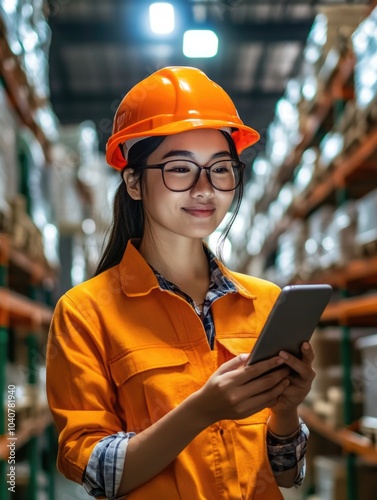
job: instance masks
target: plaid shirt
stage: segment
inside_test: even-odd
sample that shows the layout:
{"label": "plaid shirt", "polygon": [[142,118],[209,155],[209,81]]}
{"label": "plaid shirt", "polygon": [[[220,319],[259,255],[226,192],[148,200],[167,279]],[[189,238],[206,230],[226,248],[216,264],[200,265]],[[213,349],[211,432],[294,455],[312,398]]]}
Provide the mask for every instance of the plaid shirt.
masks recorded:
{"label": "plaid shirt", "polygon": [[[123,472],[128,442],[136,434],[131,432],[118,432],[117,434],[108,436],[100,440],[94,448],[90,457],[84,476],[83,484],[87,492],[93,496],[105,496],[110,500],[115,500]],[[181,296],[190,303],[202,320],[209,344],[213,350],[215,335],[215,327],[211,310],[211,306],[215,300],[229,293],[236,293],[237,289],[233,282],[223,275],[212,252],[204,246],[208,258],[211,278],[209,288],[203,306],[202,313],[191,297],[184,292],[153,269],[159,284],[160,289],[173,292]],[[301,485],[305,475],[305,461],[306,445],[309,433],[308,428],[300,419],[300,431],[294,439],[286,441],[280,440],[267,433],[267,448],[271,467],[275,475],[295,467],[297,468],[297,474],[295,482],[296,487]]]}

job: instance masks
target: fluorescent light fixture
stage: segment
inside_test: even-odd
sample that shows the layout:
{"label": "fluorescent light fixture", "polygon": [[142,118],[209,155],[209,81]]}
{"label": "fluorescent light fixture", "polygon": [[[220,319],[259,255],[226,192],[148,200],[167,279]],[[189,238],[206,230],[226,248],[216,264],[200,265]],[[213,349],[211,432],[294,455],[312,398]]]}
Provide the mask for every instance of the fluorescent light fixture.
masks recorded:
{"label": "fluorescent light fixture", "polygon": [[183,53],[186,57],[191,58],[208,58],[213,57],[217,54],[218,46],[218,37],[213,31],[209,30],[189,30],[184,33],[183,38]]}
{"label": "fluorescent light fixture", "polygon": [[157,34],[168,34],[174,31],[175,21],[174,8],[172,4],[164,2],[158,2],[150,5],[149,10],[150,26],[152,31]]}

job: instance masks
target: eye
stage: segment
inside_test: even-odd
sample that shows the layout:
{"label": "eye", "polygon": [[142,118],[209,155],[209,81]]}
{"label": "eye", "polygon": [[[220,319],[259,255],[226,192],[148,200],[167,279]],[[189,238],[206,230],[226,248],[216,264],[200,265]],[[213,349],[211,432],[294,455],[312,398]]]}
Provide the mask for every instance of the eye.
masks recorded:
{"label": "eye", "polygon": [[211,169],[213,173],[220,174],[226,174],[232,172],[233,162],[229,160],[222,160],[224,161],[217,162],[213,165]]}
{"label": "eye", "polygon": [[212,170],[216,173],[228,173],[231,169],[230,167],[224,166],[217,166]]}
{"label": "eye", "polygon": [[171,166],[167,168],[165,168],[165,170],[166,172],[171,173],[186,173],[190,172],[190,168],[186,166]]}
{"label": "eye", "polygon": [[188,164],[187,162],[177,161],[172,161],[174,162],[170,162],[165,165],[165,172],[169,174],[185,174],[190,173],[193,169],[193,165]]}

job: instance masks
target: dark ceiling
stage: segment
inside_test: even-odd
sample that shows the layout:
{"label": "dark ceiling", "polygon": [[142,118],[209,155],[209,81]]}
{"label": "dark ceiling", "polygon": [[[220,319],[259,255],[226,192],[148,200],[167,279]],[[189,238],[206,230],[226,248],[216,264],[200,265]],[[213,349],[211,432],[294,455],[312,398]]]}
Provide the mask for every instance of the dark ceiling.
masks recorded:
{"label": "dark ceiling", "polygon": [[[288,79],[297,75],[301,65],[305,43],[319,5],[332,5],[346,2],[305,0],[172,0],[176,14],[176,29],[173,35],[157,36],[152,34],[148,25],[148,8],[152,1],[138,0],[50,0],[50,24],[52,31],[50,58],[51,99],[58,118],[64,124],[78,123],[89,118],[96,123],[102,150],[111,131],[111,120],[121,99],[133,85],[160,67],[171,65],[182,65],[199,67],[224,88],[232,97],[244,122],[264,133],[273,116],[275,103],[283,94]],[[182,53],[181,43],[183,30],[195,28],[200,29],[210,27],[216,31],[219,37],[219,54],[213,59],[188,59]],[[358,5],[367,1],[349,2]]]}

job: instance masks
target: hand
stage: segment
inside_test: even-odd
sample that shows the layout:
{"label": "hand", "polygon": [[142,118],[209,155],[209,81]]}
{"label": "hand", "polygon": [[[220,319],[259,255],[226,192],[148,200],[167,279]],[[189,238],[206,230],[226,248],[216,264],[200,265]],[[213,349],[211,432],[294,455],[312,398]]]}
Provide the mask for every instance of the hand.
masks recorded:
{"label": "hand", "polygon": [[[251,366],[244,366],[249,354],[243,354],[220,366],[197,393],[199,418],[203,418],[206,426],[223,419],[240,419],[245,418],[265,408],[276,405],[279,399],[289,385],[289,368],[280,366],[286,361],[281,357],[275,357],[255,364]],[[270,369],[275,369],[274,371],[266,374]]]}
{"label": "hand", "polygon": [[312,365],[314,358],[314,354],[309,342],[304,342],[301,348],[302,356],[301,360],[283,351],[278,354],[283,360],[283,361],[291,370],[289,377],[290,382],[278,399],[276,403],[270,407],[273,413],[283,415],[293,411],[296,411],[298,406],[301,404],[309,392],[315,375]]}

